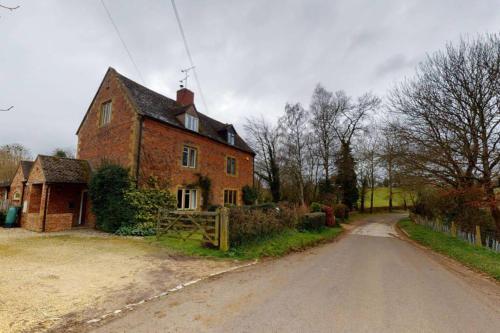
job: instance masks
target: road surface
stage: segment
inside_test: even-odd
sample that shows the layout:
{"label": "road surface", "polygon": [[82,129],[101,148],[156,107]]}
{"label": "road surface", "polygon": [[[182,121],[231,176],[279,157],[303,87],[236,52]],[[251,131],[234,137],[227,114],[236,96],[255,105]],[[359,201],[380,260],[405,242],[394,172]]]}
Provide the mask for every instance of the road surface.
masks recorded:
{"label": "road surface", "polygon": [[402,215],[380,215],[371,218],[370,223],[358,227],[339,241],[280,259],[267,261],[248,268],[190,286],[181,291],[148,303],[100,326],[91,328],[95,332],[353,332],[500,332],[500,285],[397,237],[393,225]]}

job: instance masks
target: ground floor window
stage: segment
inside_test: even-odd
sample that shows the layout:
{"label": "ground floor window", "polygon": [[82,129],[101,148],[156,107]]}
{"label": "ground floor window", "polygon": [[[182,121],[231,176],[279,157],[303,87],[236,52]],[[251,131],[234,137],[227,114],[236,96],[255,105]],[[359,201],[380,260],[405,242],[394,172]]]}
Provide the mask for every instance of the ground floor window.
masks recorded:
{"label": "ground floor window", "polygon": [[196,209],[197,207],[197,190],[195,189],[187,189],[179,188],[177,194],[177,205],[178,209]]}
{"label": "ground floor window", "polygon": [[236,205],[237,203],[237,191],[235,190],[224,190],[224,204]]}

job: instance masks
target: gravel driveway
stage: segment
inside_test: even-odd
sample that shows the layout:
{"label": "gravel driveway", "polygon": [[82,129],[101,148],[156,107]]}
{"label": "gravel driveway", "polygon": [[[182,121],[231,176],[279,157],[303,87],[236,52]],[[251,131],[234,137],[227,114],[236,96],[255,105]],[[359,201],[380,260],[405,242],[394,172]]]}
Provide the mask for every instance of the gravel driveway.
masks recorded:
{"label": "gravel driveway", "polygon": [[40,331],[95,317],[149,297],[184,282],[226,269],[238,263],[228,261],[219,261],[189,258],[175,255],[164,249],[153,246],[142,240],[118,237],[91,230],[79,230],[66,232],[41,234],[19,229],[0,229],[0,332]]}

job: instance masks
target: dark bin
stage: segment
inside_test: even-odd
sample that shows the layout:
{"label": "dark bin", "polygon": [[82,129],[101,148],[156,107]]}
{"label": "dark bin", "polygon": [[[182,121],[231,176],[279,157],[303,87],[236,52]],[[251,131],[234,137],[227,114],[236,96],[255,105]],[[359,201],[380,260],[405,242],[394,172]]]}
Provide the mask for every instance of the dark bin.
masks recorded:
{"label": "dark bin", "polygon": [[10,207],[7,213],[4,227],[9,228],[15,227],[17,219],[17,217],[19,209],[18,207]]}

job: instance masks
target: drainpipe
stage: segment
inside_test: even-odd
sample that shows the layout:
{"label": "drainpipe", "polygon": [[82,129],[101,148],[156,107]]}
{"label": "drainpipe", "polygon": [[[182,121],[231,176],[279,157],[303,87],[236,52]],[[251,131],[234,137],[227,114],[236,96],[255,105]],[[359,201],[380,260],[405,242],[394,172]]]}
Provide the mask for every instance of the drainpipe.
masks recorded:
{"label": "drainpipe", "polygon": [[47,186],[45,193],[44,213],[43,215],[42,226],[42,232],[45,232],[46,226],[46,218],[47,214],[49,197],[50,193],[50,185],[47,184],[46,186]]}
{"label": "drainpipe", "polygon": [[139,115],[139,136],[137,146],[136,168],[136,176],[135,174],[136,182],[136,186],[138,189],[139,185],[140,170],[141,152],[142,143],[143,123],[143,117]]}

